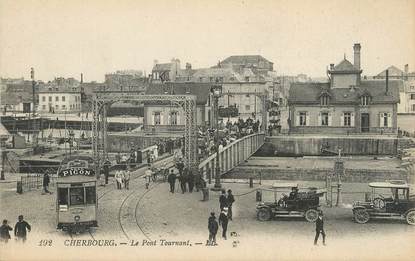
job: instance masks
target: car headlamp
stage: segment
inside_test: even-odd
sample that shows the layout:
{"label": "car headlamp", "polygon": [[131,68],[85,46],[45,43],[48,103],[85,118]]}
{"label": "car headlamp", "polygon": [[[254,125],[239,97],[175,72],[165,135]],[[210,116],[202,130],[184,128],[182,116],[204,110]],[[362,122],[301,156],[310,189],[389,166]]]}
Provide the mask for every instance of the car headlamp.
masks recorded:
{"label": "car headlamp", "polygon": [[77,214],[74,218],[74,219],[77,223],[80,219],[80,216],[78,215]]}

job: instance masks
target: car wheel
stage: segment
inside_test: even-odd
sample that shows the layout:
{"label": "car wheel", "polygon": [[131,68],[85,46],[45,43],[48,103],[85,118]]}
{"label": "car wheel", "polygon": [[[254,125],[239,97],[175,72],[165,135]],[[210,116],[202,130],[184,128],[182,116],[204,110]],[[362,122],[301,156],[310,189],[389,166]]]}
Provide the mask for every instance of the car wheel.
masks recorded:
{"label": "car wheel", "polygon": [[354,211],[354,218],[357,223],[362,224],[367,223],[369,221],[370,217],[368,212],[364,209],[358,209]]}
{"label": "car wheel", "polygon": [[271,213],[269,209],[268,209],[262,208],[264,209],[260,209],[257,213],[257,219],[260,221],[267,221],[271,219]]}
{"label": "car wheel", "polygon": [[381,198],[376,198],[373,200],[373,204],[375,208],[379,209],[383,209],[385,206],[385,201]]}
{"label": "car wheel", "polygon": [[415,210],[413,210],[409,211],[406,215],[406,220],[409,225],[415,225]]}
{"label": "car wheel", "polygon": [[305,219],[309,222],[315,222],[317,220],[318,216],[318,211],[314,209],[308,209],[305,213]]}

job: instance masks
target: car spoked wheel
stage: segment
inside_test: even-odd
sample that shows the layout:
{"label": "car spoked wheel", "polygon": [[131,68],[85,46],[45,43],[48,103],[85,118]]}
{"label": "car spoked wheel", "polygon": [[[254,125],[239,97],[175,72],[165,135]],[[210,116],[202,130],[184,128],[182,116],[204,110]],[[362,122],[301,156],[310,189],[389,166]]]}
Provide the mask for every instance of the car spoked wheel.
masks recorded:
{"label": "car spoked wheel", "polygon": [[412,210],[408,212],[406,216],[406,220],[409,225],[415,225],[415,210]]}
{"label": "car spoked wheel", "polygon": [[260,209],[257,214],[257,219],[260,221],[267,221],[271,219],[271,214],[269,209]]}
{"label": "car spoked wheel", "polygon": [[318,211],[314,209],[308,209],[305,214],[305,219],[309,222],[315,222],[317,220],[318,216]]}
{"label": "car spoked wheel", "polygon": [[362,224],[367,223],[369,221],[370,217],[368,212],[364,209],[358,209],[354,211],[354,218],[357,223]]}

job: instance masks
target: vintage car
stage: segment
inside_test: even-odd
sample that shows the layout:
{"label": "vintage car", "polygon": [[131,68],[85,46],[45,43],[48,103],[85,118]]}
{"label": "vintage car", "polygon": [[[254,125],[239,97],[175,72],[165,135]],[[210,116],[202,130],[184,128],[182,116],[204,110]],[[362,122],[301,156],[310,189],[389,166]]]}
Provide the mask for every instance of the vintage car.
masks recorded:
{"label": "vintage car", "polygon": [[[298,184],[294,183],[274,183],[270,189],[259,189],[261,195],[267,194],[273,194],[273,201],[267,202],[261,201],[257,206],[257,219],[260,221],[265,221],[270,220],[275,217],[303,217],[310,222],[315,222],[318,216],[319,208],[319,197],[325,193],[325,190],[313,188],[298,190]],[[290,192],[290,196],[286,195]]]}
{"label": "vintage car", "polygon": [[404,181],[394,180],[390,181],[384,182],[378,182],[368,183],[372,190],[371,193],[367,193],[366,196],[365,202],[355,202],[353,205],[353,215],[355,222],[362,224],[366,223],[371,219],[405,219],[408,224],[415,225],[415,197],[409,194],[410,190],[410,186]]}

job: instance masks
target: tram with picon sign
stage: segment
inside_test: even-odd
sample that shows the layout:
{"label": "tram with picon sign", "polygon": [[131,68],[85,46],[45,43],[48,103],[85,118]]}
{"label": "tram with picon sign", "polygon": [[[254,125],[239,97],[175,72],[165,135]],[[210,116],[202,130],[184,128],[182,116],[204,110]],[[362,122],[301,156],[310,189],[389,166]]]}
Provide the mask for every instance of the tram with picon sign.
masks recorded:
{"label": "tram with picon sign", "polygon": [[56,200],[57,224],[57,228],[72,233],[80,233],[98,225],[97,220],[97,212],[98,204],[96,188],[97,182],[94,170],[94,163],[93,158],[86,156],[76,156],[74,157],[70,157],[62,161],[58,174]]}

